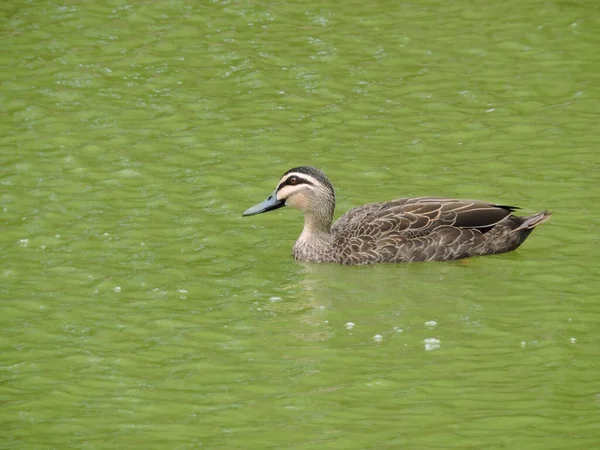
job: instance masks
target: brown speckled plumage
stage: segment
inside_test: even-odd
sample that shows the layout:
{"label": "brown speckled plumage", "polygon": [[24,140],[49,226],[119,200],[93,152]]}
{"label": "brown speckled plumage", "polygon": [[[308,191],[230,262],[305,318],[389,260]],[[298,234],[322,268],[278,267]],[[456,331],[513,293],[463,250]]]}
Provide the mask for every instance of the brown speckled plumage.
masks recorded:
{"label": "brown speckled plumage", "polygon": [[287,204],[301,210],[305,216],[305,227],[294,247],[292,254],[298,260],[314,262],[327,262],[356,265],[380,263],[454,260],[468,257],[506,252],[516,249],[527,237],[535,227],[549,219],[550,213],[546,211],[527,217],[521,217],[511,214],[518,208],[480,201],[433,197],[419,197],[368,204],[352,209],[341,217],[331,226],[336,199],[332,185],[322,172],[312,167],[303,166],[292,169],[284,174],[276,190],[266,201],[247,210],[243,215],[252,215],[278,208]]}

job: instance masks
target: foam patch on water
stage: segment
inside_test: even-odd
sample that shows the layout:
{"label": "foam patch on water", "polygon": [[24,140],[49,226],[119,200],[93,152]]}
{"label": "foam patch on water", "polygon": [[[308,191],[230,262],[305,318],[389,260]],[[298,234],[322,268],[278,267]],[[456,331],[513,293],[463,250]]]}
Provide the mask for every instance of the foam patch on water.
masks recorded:
{"label": "foam patch on water", "polygon": [[435,338],[427,338],[423,341],[425,345],[425,350],[428,351],[439,349],[441,341]]}

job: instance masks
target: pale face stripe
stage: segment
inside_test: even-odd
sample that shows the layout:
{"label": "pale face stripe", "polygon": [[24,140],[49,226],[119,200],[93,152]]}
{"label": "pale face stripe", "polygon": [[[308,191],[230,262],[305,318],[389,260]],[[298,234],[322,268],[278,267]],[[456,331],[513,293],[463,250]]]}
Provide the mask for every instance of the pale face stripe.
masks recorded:
{"label": "pale face stripe", "polygon": [[294,193],[303,189],[308,185],[305,184],[301,184],[296,186],[287,185],[278,190],[277,195],[277,199],[280,200],[286,199],[290,197]]}
{"label": "pale face stripe", "polygon": [[277,199],[280,200],[288,198],[296,192],[300,191],[310,186],[305,183],[303,183],[296,185],[286,185],[282,186],[289,178],[294,176],[314,185],[318,185],[319,181],[315,178],[311,176],[301,173],[297,173],[293,172],[288,174],[281,178],[279,185],[280,187],[277,192]]}

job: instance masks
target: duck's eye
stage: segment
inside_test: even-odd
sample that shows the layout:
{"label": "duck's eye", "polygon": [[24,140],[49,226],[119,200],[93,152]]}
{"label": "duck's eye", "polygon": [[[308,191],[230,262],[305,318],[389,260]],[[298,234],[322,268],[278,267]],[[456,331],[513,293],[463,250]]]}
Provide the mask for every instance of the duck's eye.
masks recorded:
{"label": "duck's eye", "polygon": [[295,177],[291,177],[288,181],[289,184],[292,185],[296,185],[298,181],[297,177],[293,176]]}

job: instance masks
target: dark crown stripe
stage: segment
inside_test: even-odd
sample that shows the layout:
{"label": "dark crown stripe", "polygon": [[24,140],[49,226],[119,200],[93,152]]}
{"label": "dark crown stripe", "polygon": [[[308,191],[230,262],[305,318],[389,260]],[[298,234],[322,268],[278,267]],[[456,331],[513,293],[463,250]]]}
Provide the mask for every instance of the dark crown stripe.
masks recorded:
{"label": "dark crown stripe", "polygon": [[319,183],[327,188],[334,196],[334,189],[329,180],[322,171],[314,167],[310,166],[301,166],[290,169],[286,172],[283,176],[293,173],[297,175],[302,174],[307,175],[315,179]]}

